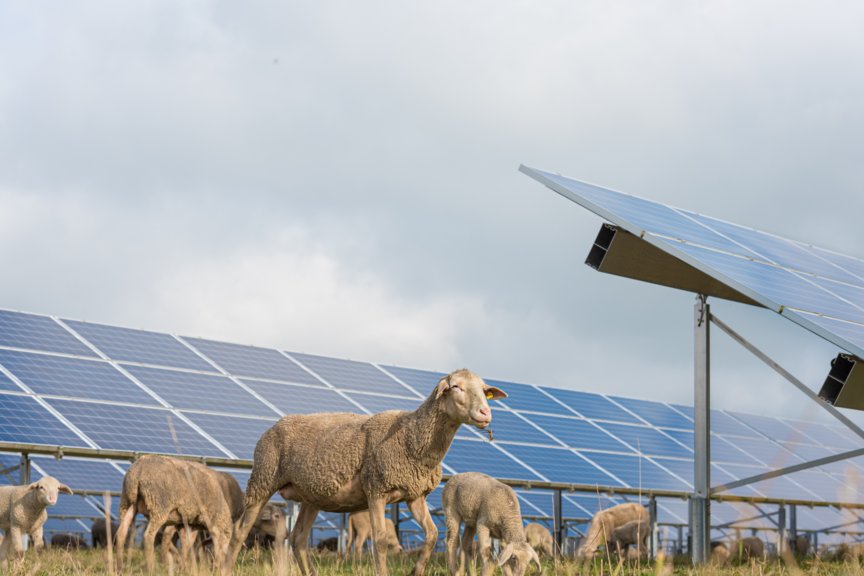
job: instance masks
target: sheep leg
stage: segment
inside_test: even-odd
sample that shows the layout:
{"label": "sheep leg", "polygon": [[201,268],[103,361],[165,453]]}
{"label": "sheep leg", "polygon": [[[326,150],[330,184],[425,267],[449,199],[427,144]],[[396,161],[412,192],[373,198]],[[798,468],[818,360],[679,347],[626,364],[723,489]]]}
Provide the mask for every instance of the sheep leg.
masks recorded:
{"label": "sheep leg", "polygon": [[369,498],[368,505],[372,534],[372,539],[373,545],[372,550],[375,572],[379,576],[387,576],[388,572],[387,567],[387,530],[385,522],[385,511],[386,501],[382,498]]}
{"label": "sheep leg", "polygon": [[317,516],[319,509],[313,505],[306,503],[302,503],[294,529],[291,534],[291,544],[295,557],[299,564],[302,575],[315,576],[316,571],[309,561],[308,552],[308,545],[309,537],[314,521]]}
{"label": "sheep leg", "polygon": [[43,526],[40,525],[39,527],[35,529],[30,533],[30,537],[34,551],[38,551],[43,549],[44,545]]}
{"label": "sheep leg", "polygon": [[[453,515],[446,515],[446,527],[447,531],[445,540],[449,573],[452,576],[457,576],[461,575],[464,562],[460,562],[457,568],[457,556],[464,560],[464,550],[459,550],[458,544],[461,519]],[[466,525],[465,529],[467,532],[468,528]]]}
{"label": "sheep leg", "polygon": [[474,562],[474,538],[476,531],[476,526],[470,526],[466,525],[463,532],[461,543],[460,566],[460,572],[464,573],[464,567],[467,561],[468,573],[472,576],[476,576],[476,570]]}
{"label": "sheep leg", "polygon": [[416,522],[423,528],[425,536],[425,543],[412,572],[412,576],[423,576],[426,565],[434,549],[438,536],[438,530],[429,511],[425,497],[421,497],[414,500],[407,501],[407,504]]}
{"label": "sheep leg", "polygon": [[145,556],[145,561],[148,574],[153,574],[155,569],[155,538],[159,530],[165,522],[165,518],[158,518],[151,514],[148,524],[143,536],[143,545]]}
{"label": "sheep leg", "polygon": [[482,565],[481,576],[491,576],[495,569],[495,562],[492,556],[491,545],[491,538],[489,528],[481,524],[476,527]]}
{"label": "sheep leg", "polygon": [[122,571],[124,554],[126,547],[125,545],[127,534],[137,512],[136,506],[130,505],[125,509],[121,509],[120,514],[121,521],[117,531],[115,542],[116,554],[116,570],[118,573]]}
{"label": "sheep leg", "polygon": [[259,500],[250,500],[250,495],[246,494],[246,508],[240,518],[234,525],[234,534],[231,538],[231,543],[228,547],[228,553],[225,557],[225,563],[223,567],[223,574],[231,574],[231,569],[237,561],[240,551],[255,523],[261,510],[273,494],[272,492],[268,495],[266,495]]}
{"label": "sheep leg", "polygon": [[[169,567],[173,565],[173,556],[178,552],[173,544],[173,539],[177,529],[172,525],[165,527],[162,535],[161,550],[163,562]],[[169,568],[170,573],[174,568]]]}

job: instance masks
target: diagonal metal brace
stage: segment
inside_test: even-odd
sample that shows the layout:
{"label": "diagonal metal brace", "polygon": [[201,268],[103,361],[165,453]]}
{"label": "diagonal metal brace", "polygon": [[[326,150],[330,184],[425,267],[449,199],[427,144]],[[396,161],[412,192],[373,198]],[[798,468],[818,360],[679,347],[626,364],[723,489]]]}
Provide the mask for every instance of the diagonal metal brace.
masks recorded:
{"label": "diagonal metal brace", "polygon": [[710,318],[712,322],[734,340],[761,360],[791,383],[802,392],[823,408],[830,413],[858,436],[864,439],[864,431],[848,418],[841,413],[834,407],[821,398],[807,386],[764,353],[749,342],[714,315],[712,314]]}
{"label": "diagonal metal brace", "polygon": [[711,495],[753,483],[820,466],[842,460],[859,456],[864,455],[864,448],[860,448],[826,457],[767,472],[742,479],[711,488]]}

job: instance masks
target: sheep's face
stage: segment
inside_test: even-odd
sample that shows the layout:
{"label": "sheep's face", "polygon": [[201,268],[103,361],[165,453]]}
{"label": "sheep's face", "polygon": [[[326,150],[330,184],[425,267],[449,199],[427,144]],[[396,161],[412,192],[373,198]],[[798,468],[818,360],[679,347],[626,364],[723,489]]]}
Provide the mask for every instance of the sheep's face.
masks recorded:
{"label": "sheep's face", "polygon": [[492,413],[487,400],[504,398],[508,395],[498,388],[487,385],[480,377],[465,369],[461,369],[450,374],[439,381],[436,391],[436,398],[443,399],[444,408],[450,419],[461,424],[471,424],[481,429],[485,428],[491,423]]}
{"label": "sheep's face", "polygon": [[60,492],[68,494],[73,494],[72,490],[67,486],[60,483],[57,479],[50,476],[44,476],[39,481],[29,484],[29,490],[35,492],[38,500],[42,505],[47,506],[56,505],[58,497]]}
{"label": "sheep's face", "polygon": [[502,551],[499,557],[498,565],[510,569],[505,571],[515,576],[523,576],[526,572],[529,566],[532,561],[536,563],[538,571],[543,571],[538,554],[526,541],[518,544],[508,543]]}

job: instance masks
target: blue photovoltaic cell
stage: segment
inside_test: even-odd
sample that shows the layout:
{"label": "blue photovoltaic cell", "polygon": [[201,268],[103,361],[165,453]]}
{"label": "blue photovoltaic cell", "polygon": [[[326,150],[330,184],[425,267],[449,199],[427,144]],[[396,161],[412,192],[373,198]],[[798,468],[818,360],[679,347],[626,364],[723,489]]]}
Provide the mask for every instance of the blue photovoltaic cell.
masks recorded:
{"label": "blue photovoltaic cell", "polygon": [[100,361],[87,360],[5,350],[0,350],[0,363],[28,387],[38,394],[84,398],[99,400],[158,405],[157,401],[108,363]]}
{"label": "blue photovoltaic cell", "polygon": [[[712,432],[726,436],[757,437],[762,437],[759,433],[750,428],[728,414],[719,410],[711,410],[711,428]],[[674,405],[674,408],[687,416],[691,419],[693,418],[693,406],[688,406]],[[693,429],[692,423],[689,429]],[[730,439],[730,442],[735,442]]]}
{"label": "blue photovoltaic cell", "polygon": [[600,423],[599,425],[627,444],[633,449],[650,456],[663,456],[685,458],[692,458],[692,451],[673,440],[651,428],[613,423]]}
{"label": "blue photovoltaic cell", "polygon": [[377,413],[385,411],[396,410],[413,411],[417,409],[424,400],[417,398],[412,399],[350,392],[346,392],[347,396],[364,407],[371,413]]}
{"label": "blue photovoltaic cell", "polygon": [[790,474],[789,479],[804,487],[824,500],[833,501],[843,499],[844,493],[844,483],[831,475],[817,470],[806,470]]}
{"label": "blue photovoltaic cell", "polygon": [[502,446],[514,456],[533,468],[543,475],[551,482],[560,482],[607,486],[616,486],[620,485],[616,480],[598,468],[569,450],[563,449],[515,445]]}
{"label": "blue photovoltaic cell", "polygon": [[687,483],[692,487],[694,474],[694,462],[691,460],[676,459],[668,458],[653,458],[654,462],[665,469],[674,474]]}
{"label": "blue photovoltaic cell", "polygon": [[761,463],[769,466],[773,468],[785,467],[799,463],[801,460],[791,453],[772,441],[765,438],[739,438],[734,440],[736,447],[744,451]]}
{"label": "blue photovoltaic cell", "polygon": [[497,411],[493,408],[491,428],[496,441],[521,442],[560,446],[556,441],[546,434],[530,424],[515,414],[502,409]]}
{"label": "blue photovoltaic cell", "polygon": [[63,423],[31,397],[4,394],[0,394],[0,414],[2,414],[2,426],[0,426],[0,441],[14,443],[25,443],[44,444],[56,446],[66,446],[87,447],[88,445]]}
{"label": "blue photovoltaic cell", "polygon": [[579,419],[536,414],[526,414],[527,418],[569,446],[574,448],[609,451],[632,452],[630,448],[588,421]]}
{"label": "blue photovoltaic cell", "polygon": [[[732,444],[716,434],[711,434],[711,460],[718,462],[727,462],[743,464],[758,465],[760,463]],[[666,433],[685,445],[692,450],[694,441],[694,433],[690,431],[674,430],[664,430]]]}
{"label": "blue photovoltaic cell", "polygon": [[3,474],[0,474],[0,485],[17,485],[19,482],[19,474],[18,469],[12,470],[12,469],[20,464],[20,456],[14,455],[0,454],[0,470],[7,471]]}
{"label": "blue photovoltaic cell", "polygon": [[51,535],[59,533],[75,533],[87,538],[88,532],[84,525],[76,520],[66,519],[60,519],[52,518],[49,513],[49,517],[43,525],[43,533],[50,543]]}
{"label": "blue photovoltaic cell", "polygon": [[440,379],[447,375],[445,373],[384,365],[383,368],[388,372],[410,387],[422,397],[426,397],[430,395],[435,388]]}
{"label": "blue photovoltaic cell", "polygon": [[688,486],[668,473],[644,458],[629,455],[598,453],[585,453],[584,455],[598,465],[615,475],[630,486],[635,488],[677,490],[685,491],[690,490]]}
{"label": "blue photovoltaic cell", "polygon": [[509,397],[500,401],[513,410],[528,411],[551,414],[572,415],[571,411],[542,392],[532,386],[495,380],[484,379],[488,385],[501,388]]}
{"label": "blue photovoltaic cell", "polygon": [[673,428],[689,430],[693,428],[693,423],[687,418],[666,405],[658,402],[643,400],[618,397],[610,397],[610,399],[620,404],[646,421],[655,426],[665,428]]}
{"label": "blue photovoltaic cell", "polygon": [[48,317],[0,310],[0,346],[5,346],[93,357],[95,353],[52,319]]}
{"label": "blue photovoltaic cell", "polygon": [[[804,488],[793,482],[787,476],[782,476],[766,480],[749,485],[764,495],[778,498],[801,499],[816,499],[819,497],[814,494],[812,496],[805,491]],[[723,469],[730,473],[731,476],[737,480],[768,472],[770,468],[762,467],[747,467],[729,464],[723,464]]]}
{"label": "blue photovoltaic cell", "polygon": [[236,376],[243,376],[317,385],[322,383],[277,350],[219,342],[196,338],[184,337],[182,338],[229,373]]}
{"label": "blue photovoltaic cell", "polygon": [[[88,527],[92,521],[88,518],[94,518],[102,515],[100,511],[89,503],[89,500],[84,497],[77,495],[60,494],[56,504],[47,508],[49,516],[80,516]],[[32,476],[32,480],[35,481],[42,476],[37,473]],[[59,477],[60,481],[68,485],[66,479]]]}
{"label": "blue photovoltaic cell", "polygon": [[[732,482],[741,478],[734,476],[724,469],[729,464],[711,464],[711,486],[717,486]],[[764,496],[766,495],[754,489],[752,485],[746,485],[727,491],[729,494],[747,496]],[[751,467],[746,470],[753,470]],[[691,478],[693,473],[691,470]]]}
{"label": "blue photovoltaic cell", "polygon": [[851,450],[860,447],[861,439],[857,441],[853,438],[848,437],[842,433],[843,429],[814,422],[809,422],[789,421],[790,424],[802,431],[817,444],[828,447],[837,448],[841,451]]}
{"label": "blue photovoltaic cell", "polygon": [[[521,499],[520,506],[522,509],[523,516],[527,514],[542,514],[551,517],[553,514],[553,500],[551,492],[538,490],[521,490],[515,489],[517,496]],[[566,509],[563,514],[567,515]]]}
{"label": "blue photovoltaic cell", "polygon": [[532,472],[487,442],[455,439],[445,457],[444,463],[456,472],[481,471],[496,478],[509,479],[519,479],[542,480]]}
{"label": "blue photovoltaic cell", "polygon": [[109,449],[223,457],[225,456],[218,448],[170,411],[162,409],[155,409],[75,401],[50,399],[46,401],[102,448]]}
{"label": "blue photovoltaic cell", "polygon": [[0,390],[12,391],[19,392],[24,391],[0,371]]}
{"label": "blue photovoltaic cell", "polygon": [[305,414],[323,412],[347,412],[362,413],[361,409],[356,406],[332,389],[315,387],[275,383],[244,379],[243,383],[286,414]]}
{"label": "blue photovoltaic cell", "polygon": [[800,441],[806,438],[794,428],[780,420],[776,418],[752,414],[736,413],[731,413],[732,415],[763,434],[775,441]]}
{"label": "blue photovoltaic cell", "polygon": [[612,498],[605,494],[597,493],[588,494],[580,493],[565,494],[564,498],[571,501],[587,513],[590,518],[599,511],[607,509],[624,502],[620,498]]}
{"label": "blue photovoltaic cell", "polygon": [[53,476],[59,479],[75,491],[82,490],[93,490],[119,492],[121,490],[124,475],[108,462],[96,460],[88,460],[69,458],[58,459],[34,456],[31,463],[41,474]]}
{"label": "blue photovoltaic cell", "polygon": [[262,434],[276,423],[276,419],[269,419],[247,418],[186,412],[185,415],[208,434],[241,459],[252,459],[255,447]]}
{"label": "blue photovoltaic cell", "polygon": [[247,391],[227,377],[136,366],[123,367],[142,383],[174,407],[181,409],[201,410],[270,417],[278,416],[275,412]]}
{"label": "blue photovoltaic cell", "polygon": [[404,396],[413,396],[412,391],[369,363],[338,359],[299,353],[289,353],[293,358],[314,372],[334,387],[347,390],[383,393]]}
{"label": "blue photovoltaic cell", "polygon": [[841,254],[813,246],[808,246],[808,249],[818,256],[847,271],[858,279],[858,284],[861,284],[864,279],[864,260]]}
{"label": "blue photovoltaic cell", "polygon": [[571,390],[545,387],[544,391],[548,393],[580,415],[590,419],[624,422],[641,423],[641,421],[604,397],[596,394]]}
{"label": "blue photovoltaic cell", "polygon": [[861,325],[820,316],[807,314],[801,314],[805,319],[816,324],[823,329],[835,334],[864,349],[864,330]]}
{"label": "blue photovoltaic cell", "polygon": [[107,356],[116,361],[125,361],[205,371],[215,371],[212,366],[175,338],[169,334],[117,327],[63,319],[64,323],[77,332]]}

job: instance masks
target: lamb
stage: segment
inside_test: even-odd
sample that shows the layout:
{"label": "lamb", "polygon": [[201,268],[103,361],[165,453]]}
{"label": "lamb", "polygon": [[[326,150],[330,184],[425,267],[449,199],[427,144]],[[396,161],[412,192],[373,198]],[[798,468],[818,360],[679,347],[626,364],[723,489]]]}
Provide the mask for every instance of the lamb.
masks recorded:
{"label": "lamb", "polygon": [[647,553],[647,542],[650,531],[650,526],[647,519],[641,519],[632,521],[613,530],[612,539],[613,547],[619,554],[626,553],[631,544],[637,544],[637,558]]}
{"label": "lamb", "polygon": [[598,548],[602,545],[611,545],[614,541],[614,530],[630,522],[637,521],[649,522],[649,513],[645,507],[637,503],[623,503],[598,512],[593,518],[577,552],[577,557],[590,561]]}
{"label": "lamb", "polygon": [[81,535],[74,533],[58,533],[51,536],[50,545],[53,548],[62,548],[67,550],[78,549],[86,549],[87,545],[84,539]]}
{"label": "lamb", "polygon": [[116,543],[117,569],[121,572],[125,546],[121,545],[126,539],[129,528],[138,512],[147,516],[149,521],[142,537],[148,573],[152,573],[155,565],[154,542],[157,532],[165,525],[184,525],[205,526],[213,538],[217,558],[224,557],[232,530],[230,507],[225,498],[216,475],[202,464],[158,455],[145,455],[138,459],[126,473],[123,483],[120,506],[120,524],[117,534]]}
{"label": "lamb", "polygon": [[790,552],[794,555],[801,557],[807,556],[810,552],[811,548],[811,544],[810,539],[803,535],[799,535],[793,539],[790,538],[788,543]]}
{"label": "lamb", "polygon": [[503,398],[507,395],[464,368],[441,378],[428,398],[415,411],[389,411],[369,416],[347,413],[327,413],[285,416],[262,435],[256,446],[251,476],[247,487],[244,517],[237,525],[223,570],[230,571],[262,505],[277,491],[284,499],[300,502],[300,511],[291,538],[292,547],[303,574],[315,574],[308,561],[308,536],[318,511],[347,512],[369,509],[374,534],[376,575],[387,576],[384,510],[388,503],[406,501],[412,514],[425,533],[425,543],[414,567],[415,576],[422,575],[437,540],[437,529],[431,517],[425,498],[441,482],[441,463],[460,425],[469,423],[482,430],[491,423],[491,412],[487,400]]}
{"label": "lamb", "polygon": [[725,565],[729,560],[731,553],[727,544],[721,541],[710,541],[710,548],[711,546],[710,560],[711,564],[719,566]]}
{"label": "lamb", "polygon": [[[355,557],[361,555],[363,546],[372,536],[372,529],[369,511],[354,512],[348,516],[348,538],[347,549],[353,548]],[[402,548],[393,522],[390,518],[385,518],[387,537],[386,541],[387,549],[397,552],[401,552]]]}
{"label": "lamb", "polygon": [[288,534],[284,511],[278,505],[267,503],[262,509],[246,540],[245,544],[247,548],[255,546],[263,543],[266,547],[274,547],[279,550],[283,549],[284,542],[288,539]]}
{"label": "lamb", "polygon": [[736,559],[741,561],[748,562],[752,559],[757,560],[764,559],[765,549],[763,541],[756,537],[752,536],[739,539],[732,545],[731,556]]}
{"label": "lamb", "polygon": [[542,553],[549,557],[554,556],[554,541],[551,533],[546,527],[538,523],[529,523],[524,528],[526,539],[529,543],[538,553]]}
{"label": "lamb", "polygon": [[38,549],[44,547],[43,526],[47,518],[47,507],[56,504],[60,493],[73,494],[72,489],[50,476],[44,476],[39,480],[28,485],[16,486],[0,486],[0,528],[6,536],[0,546],[0,562],[5,563],[10,548],[17,557],[22,554],[22,534],[29,534],[33,543],[33,548]]}
{"label": "lamb", "polygon": [[[447,531],[446,541],[448,565],[451,576],[464,574],[465,556],[471,554],[474,535],[477,534],[482,564],[482,576],[489,576],[495,569],[491,551],[491,538],[497,538],[506,543],[498,558],[498,565],[502,566],[506,576],[522,576],[532,560],[541,568],[538,554],[528,542],[522,524],[522,519],[518,499],[513,489],[487,475],[475,471],[453,475],[447,482],[442,493],[442,506],[445,512]],[[461,523],[465,524],[460,547],[458,542]]]}

